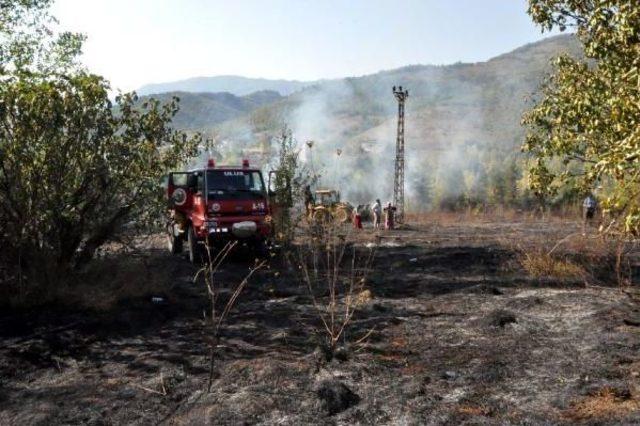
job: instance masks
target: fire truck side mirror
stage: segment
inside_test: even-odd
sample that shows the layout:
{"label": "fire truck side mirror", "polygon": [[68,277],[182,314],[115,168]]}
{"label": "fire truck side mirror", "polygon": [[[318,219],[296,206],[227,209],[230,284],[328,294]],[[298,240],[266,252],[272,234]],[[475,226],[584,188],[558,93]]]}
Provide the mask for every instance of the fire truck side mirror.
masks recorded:
{"label": "fire truck side mirror", "polygon": [[273,197],[276,193],[275,189],[277,171],[273,170],[269,172],[268,177],[268,195]]}

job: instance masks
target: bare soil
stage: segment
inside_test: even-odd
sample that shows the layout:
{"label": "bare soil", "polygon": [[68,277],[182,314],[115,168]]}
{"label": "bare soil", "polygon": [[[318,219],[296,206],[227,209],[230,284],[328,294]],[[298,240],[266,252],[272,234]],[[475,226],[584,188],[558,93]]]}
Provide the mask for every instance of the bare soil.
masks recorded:
{"label": "bare soil", "polygon": [[[404,230],[383,233],[368,283],[369,294],[348,330],[339,353],[330,359],[321,348],[325,338],[310,300],[293,267],[275,256],[271,268],[255,275],[232,312],[218,347],[212,391],[207,393],[209,338],[203,320],[208,304],[203,284],[191,281],[197,268],[155,246],[146,249],[148,268],[164,268],[171,279],[164,291],[124,300],[105,311],[50,307],[0,313],[0,424],[357,424],[640,424],[640,307],[631,296],[603,278],[609,265],[584,265],[598,280],[531,277],[520,266],[518,254],[534,241],[556,241],[580,229],[574,222],[513,222],[503,223],[417,225]],[[239,254],[225,264],[219,276],[227,294],[245,276],[252,263]],[[353,242],[361,251],[374,239],[372,230],[364,230]],[[162,296],[164,303],[152,303],[151,296]]]}

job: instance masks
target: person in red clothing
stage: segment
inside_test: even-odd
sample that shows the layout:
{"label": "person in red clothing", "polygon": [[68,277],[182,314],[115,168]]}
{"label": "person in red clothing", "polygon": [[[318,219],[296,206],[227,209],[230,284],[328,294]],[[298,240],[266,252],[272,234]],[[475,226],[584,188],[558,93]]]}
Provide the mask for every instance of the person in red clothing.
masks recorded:
{"label": "person in red clothing", "polygon": [[360,212],[361,206],[357,206],[357,207],[353,212],[353,224],[355,229],[361,229],[363,228],[362,223],[361,210]]}

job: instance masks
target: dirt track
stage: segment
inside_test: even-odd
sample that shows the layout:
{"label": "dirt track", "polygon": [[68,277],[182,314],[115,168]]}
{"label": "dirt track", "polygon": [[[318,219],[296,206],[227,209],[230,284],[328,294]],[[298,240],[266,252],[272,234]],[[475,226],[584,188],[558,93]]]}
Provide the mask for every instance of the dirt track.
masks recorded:
{"label": "dirt track", "polygon": [[[424,226],[384,234],[368,284],[373,297],[362,307],[346,337],[352,343],[373,331],[361,344],[349,346],[345,355],[327,362],[317,347],[322,338],[306,289],[286,270],[276,275],[275,267],[255,276],[231,316],[219,347],[215,382],[211,393],[203,392],[208,375],[208,342],[202,320],[207,304],[202,285],[190,283],[195,270],[182,259],[169,257],[161,249],[149,249],[150,263],[168,267],[173,278],[166,304],[151,304],[150,297],[125,301],[108,313],[62,311],[12,312],[0,316],[0,424],[186,424],[552,424],[576,422],[614,424],[640,422],[640,355],[640,309],[627,295],[614,288],[584,287],[583,283],[529,278],[519,266],[514,248],[534,238],[560,238],[576,230],[574,224],[488,223],[473,225]],[[330,416],[318,391],[322,383],[343,383],[356,395],[348,408]],[[237,283],[250,265],[233,258],[220,274],[224,282]],[[371,239],[368,230],[356,242],[361,246]]]}

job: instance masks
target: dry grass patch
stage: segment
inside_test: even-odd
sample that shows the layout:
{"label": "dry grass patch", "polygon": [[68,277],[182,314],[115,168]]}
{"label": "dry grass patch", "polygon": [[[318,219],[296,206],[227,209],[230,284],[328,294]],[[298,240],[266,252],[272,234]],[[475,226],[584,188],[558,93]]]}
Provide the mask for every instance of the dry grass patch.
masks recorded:
{"label": "dry grass patch", "polygon": [[408,364],[406,356],[402,353],[386,352],[388,353],[378,355],[378,359],[384,363],[391,364],[395,366],[398,365],[403,366],[407,366]]}
{"label": "dry grass patch", "polygon": [[394,337],[391,341],[391,346],[396,349],[403,349],[407,347],[407,339],[403,336],[396,336],[398,337]]}
{"label": "dry grass patch", "polygon": [[557,239],[548,236],[538,239],[514,243],[505,242],[504,245],[511,248],[518,253],[517,261],[530,276],[541,278],[553,278],[569,281],[581,280],[588,284],[628,286],[632,283],[637,273],[640,257],[637,241],[593,233],[585,235],[580,232],[574,232]]}
{"label": "dry grass patch", "polygon": [[415,376],[423,374],[427,371],[427,369],[424,365],[415,363],[406,363],[406,365],[405,366],[401,368],[401,374],[405,376]]}
{"label": "dry grass patch", "polygon": [[461,414],[472,416],[484,416],[486,417],[492,414],[490,409],[486,407],[474,405],[464,404],[458,407],[457,411]]}
{"label": "dry grass patch", "polygon": [[621,419],[629,414],[640,410],[640,403],[630,394],[626,392],[622,392],[610,387],[603,387],[593,394],[573,403],[571,407],[561,415],[565,420],[578,421],[604,419]]}
{"label": "dry grass patch", "polygon": [[460,223],[475,224],[483,224],[495,221],[495,215],[482,212],[478,212],[471,210],[462,210],[454,212],[444,211],[439,211],[420,213],[407,213],[405,218],[406,223],[415,225],[444,226],[459,225]]}
{"label": "dry grass patch", "polygon": [[540,251],[532,251],[530,252],[524,252],[520,257],[520,263],[526,272],[531,276],[537,278],[554,278],[564,280],[572,280],[585,279],[588,273],[580,266],[565,258],[557,258],[550,254]]}
{"label": "dry grass patch", "polygon": [[491,209],[463,209],[456,211],[409,212],[406,215],[406,222],[410,224],[425,225],[438,225],[442,226],[453,225],[459,225],[460,223],[475,224],[498,223],[537,223],[541,221],[552,223],[566,222],[568,220],[574,220],[580,217],[580,213],[566,212],[559,212],[546,214],[543,216],[536,210],[529,211],[498,207]]}

